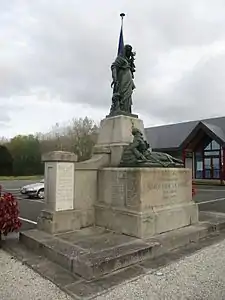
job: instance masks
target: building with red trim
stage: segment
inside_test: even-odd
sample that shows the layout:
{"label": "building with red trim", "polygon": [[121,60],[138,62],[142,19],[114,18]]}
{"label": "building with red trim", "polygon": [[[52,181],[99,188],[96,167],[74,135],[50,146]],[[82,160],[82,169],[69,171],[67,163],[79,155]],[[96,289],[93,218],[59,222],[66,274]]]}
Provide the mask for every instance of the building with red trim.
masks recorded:
{"label": "building with red trim", "polygon": [[198,179],[210,179],[225,180],[225,117],[220,117],[218,118],[214,118],[197,121],[193,121],[169,125],[146,128],[145,131],[147,140],[154,151],[166,152],[178,158],[182,158],[186,167],[193,169],[193,178]]}

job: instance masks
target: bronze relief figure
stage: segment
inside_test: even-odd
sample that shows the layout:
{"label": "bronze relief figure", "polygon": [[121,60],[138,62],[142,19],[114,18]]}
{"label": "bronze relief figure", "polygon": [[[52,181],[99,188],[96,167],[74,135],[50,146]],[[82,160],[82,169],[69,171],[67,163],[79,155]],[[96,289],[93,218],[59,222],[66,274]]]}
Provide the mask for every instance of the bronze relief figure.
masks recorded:
{"label": "bronze relief figure", "polygon": [[143,135],[139,129],[133,128],[132,130],[133,140],[124,150],[122,156],[120,164],[121,167],[176,167],[174,168],[180,167],[184,167],[183,161],[176,158],[166,153],[159,152],[155,152],[149,149],[148,141],[144,140]]}

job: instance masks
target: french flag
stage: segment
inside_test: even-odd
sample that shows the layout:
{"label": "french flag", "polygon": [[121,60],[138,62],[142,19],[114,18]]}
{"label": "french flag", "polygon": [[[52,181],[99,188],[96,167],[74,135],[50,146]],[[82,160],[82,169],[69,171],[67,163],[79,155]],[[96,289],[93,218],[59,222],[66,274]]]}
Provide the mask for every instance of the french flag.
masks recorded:
{"label": "french flag", "polygon": [[123,31],[123,25],[121,25],[120,35],[119,38],[118,51],[118,55],[123,55],[124,50],[124,46]]}

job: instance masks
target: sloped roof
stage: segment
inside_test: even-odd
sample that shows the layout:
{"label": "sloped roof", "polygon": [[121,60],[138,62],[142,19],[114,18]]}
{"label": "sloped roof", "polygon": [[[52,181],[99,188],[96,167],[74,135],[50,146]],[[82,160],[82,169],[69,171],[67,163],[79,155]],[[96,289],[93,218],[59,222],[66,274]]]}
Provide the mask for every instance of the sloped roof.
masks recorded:
{"label": "sloped roof", "polygon": [[145,129],[146,137],[149,143],[153,149],[163,149],[178,148],[200,122],[201,122],[211,130],[216,135],[221,139],[225,141],[225,117],[219,117],[217,118],[213,118],[201,120],[185,122],[181,123],[152,127]]}
{"label": "sloped roof", "polygon": [[221,127],[220,127],[216,125],[211,124],[203,121],[202,123],[207,126],[209,130],[213,133],[224,143],[225,143],[225,134]]}

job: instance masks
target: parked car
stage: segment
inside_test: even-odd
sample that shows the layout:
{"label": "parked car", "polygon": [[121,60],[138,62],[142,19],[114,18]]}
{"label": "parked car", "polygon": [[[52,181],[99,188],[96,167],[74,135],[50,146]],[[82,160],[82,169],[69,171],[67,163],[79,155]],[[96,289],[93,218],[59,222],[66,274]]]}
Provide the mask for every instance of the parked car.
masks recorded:
{"label": "parked car", "polygon": [[20,188],[20,193],[24,195],[26,195],[30,198],[36,198],[43,199],[44,197],[44,179],[43,179],[39,182],[35,183],[24,186]]}

